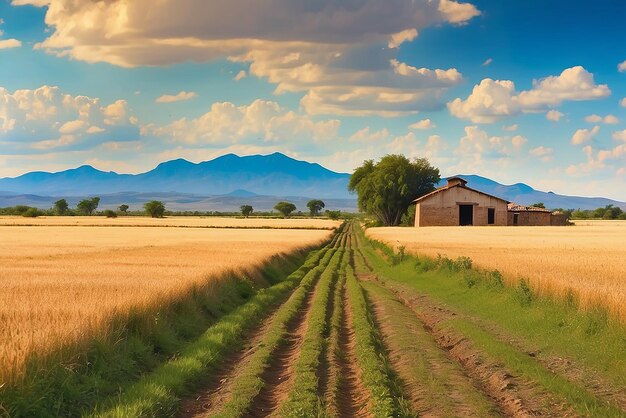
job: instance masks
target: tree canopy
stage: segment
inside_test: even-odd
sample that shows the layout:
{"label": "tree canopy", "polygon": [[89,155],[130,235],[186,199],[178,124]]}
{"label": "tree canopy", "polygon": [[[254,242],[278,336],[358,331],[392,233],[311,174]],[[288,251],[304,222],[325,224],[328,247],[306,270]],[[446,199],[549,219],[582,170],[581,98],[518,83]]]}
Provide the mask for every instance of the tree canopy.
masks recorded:
{"label": "tree canopy", "polygon": [[97,208],[99,204],[100,200],[100,197],[94,197],[90,199],[85,199],[78,202],[77,207],[78,211],[83,214],[88,215],[92,215]]}
{"label": "tree canopy", "polygon": [[283,216],[284,217],[289,217],[289,216],[292,212],[296,210],[296,206],[292,203],[282,201],[277,203],[273,208],[280,212]]}
{"label": "tree canopy", "polygon": [[55,212],[59,215],[64,215],[68,212],[69,206],[66,200],[67,199],[61,199],[54,202],[54,208]]}
{"label": "tree canopy", "polygon": [[253,211],[253,207],[250,205],[241,205],[240,208],[240,210],[243,216],[247,218]]}
{"label": "tree canopy", "polygon": [[427,159],[419,158],[412,161],[402,155],[392,155],[384,156],[377,164],[372,160],[367,160],[355,170],[350,179],[348,189],[358,194],[358,205],[360,210],[375,217],[384,225],[398,225],[410,204],[416,198],[434,190],[436,184],[440,179],[439,169],[431,166]]}
{"label": "tree canopy", "polygon": [[118,209],[119,211],[125,214],[126,214],[129,208],[129,205],[123,204],[118,207]]}
{"label": "tree canopy", "polygon": [[144,204],[144,208],[147,214],[153,218],[160,218],[164,217],[165,209],[165,205],[160,201],[153,200]]}
{"label": "tree canopy", "polygon": [[321,210],[325,207],[325,203],[322,200],[315,199],[311,200],[307,203],[307,205],[308,209],[309,208],[311,216],[317,216]]}

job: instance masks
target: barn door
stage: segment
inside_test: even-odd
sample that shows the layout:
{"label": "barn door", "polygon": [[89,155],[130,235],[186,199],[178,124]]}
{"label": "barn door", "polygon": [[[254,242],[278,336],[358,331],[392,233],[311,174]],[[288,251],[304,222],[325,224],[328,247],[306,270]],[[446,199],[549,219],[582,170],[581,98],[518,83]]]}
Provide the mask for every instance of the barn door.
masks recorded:
{"label": "barn door", "polygon": [[459,226],[473,225],[473,205],[459,205]]}

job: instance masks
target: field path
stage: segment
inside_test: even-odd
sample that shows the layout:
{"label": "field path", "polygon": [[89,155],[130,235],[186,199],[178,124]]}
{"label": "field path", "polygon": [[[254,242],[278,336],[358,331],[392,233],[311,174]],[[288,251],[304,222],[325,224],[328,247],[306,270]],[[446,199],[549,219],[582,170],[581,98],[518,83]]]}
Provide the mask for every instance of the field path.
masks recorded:
{"label": "field path", "polygon": [[339,378],[339,396],[337,400],[337,406],[340,417],[369,417],[373,416],[369,412],[370,403],[369,394],[363,384],[360,367],[358,367],[355,352],[356,344],[352,321],[352,313],[349,307],[349,302],[345,286],[342,287],[342,307],[343,311],[340,324],[339,343],[340,355],[338,356]]}
{"label": "field path", "polygon": [[308,327],[308,319],[315,293],[318,285],[308,293],[304,305],[296,315],[287,325],[287,334],[283,342],[273,355],[270,364],[261,377],[264,383],[263,387],[259,393],[254,399],[250,408],[246,415],[252,417],[264,417],[269,415],[274,412],[287,397],[293,377],[293,366],[299,355],[299,350]]}

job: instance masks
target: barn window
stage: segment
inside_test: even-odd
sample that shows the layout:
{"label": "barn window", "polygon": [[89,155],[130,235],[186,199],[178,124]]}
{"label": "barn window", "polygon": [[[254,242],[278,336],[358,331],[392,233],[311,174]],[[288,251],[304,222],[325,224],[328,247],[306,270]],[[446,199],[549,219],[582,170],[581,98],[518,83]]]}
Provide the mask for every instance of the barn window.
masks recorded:
{"label": "barn window", "polygon": [[518,223],[519,213],[514,213],[513,216],[513,225],[518,225]]}
{"label": "barn window", "polygon": [[488,208],[488,219],[487,221],[488,225],[494,225],[495,223],[495,208]]}

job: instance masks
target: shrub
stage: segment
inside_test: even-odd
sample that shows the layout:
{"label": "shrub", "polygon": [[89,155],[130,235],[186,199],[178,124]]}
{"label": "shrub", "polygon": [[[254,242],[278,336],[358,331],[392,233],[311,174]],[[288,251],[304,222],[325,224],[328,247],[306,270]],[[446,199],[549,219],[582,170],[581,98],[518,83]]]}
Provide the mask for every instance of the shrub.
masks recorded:
{"label": "shrub", "polygon": [[34,218],[42,215],[42,213],[39,209],[32,207],[27,208],[22,214],[23,217],[27,217]]}
{"label": "shrub", "polygon": [[527,280],[523,278],[521,278],[515,293],[515,297],[521,306],[529,306],[534,298],[532,291],[529,286]]}
{"label": "shrub", "polygon": [[108,209],[103,212],[103,214],[108,218],[115,218],[117,217],[117,213],[115,211]]}

